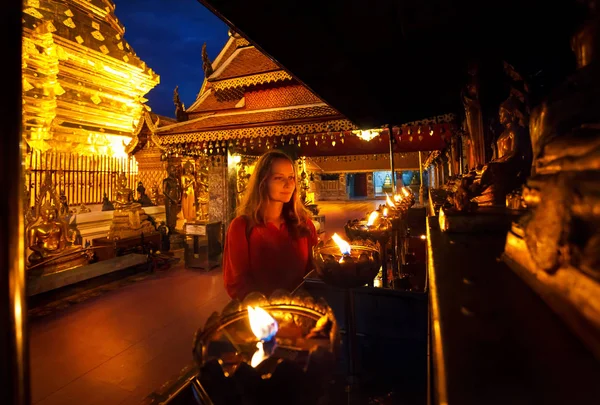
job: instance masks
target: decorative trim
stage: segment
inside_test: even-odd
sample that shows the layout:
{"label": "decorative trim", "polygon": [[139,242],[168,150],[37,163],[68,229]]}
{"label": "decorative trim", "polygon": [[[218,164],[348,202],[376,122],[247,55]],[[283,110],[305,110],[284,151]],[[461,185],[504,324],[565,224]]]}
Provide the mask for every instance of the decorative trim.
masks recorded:
{"label": "decorative trim", "polygon": [[285,135],[300,135],[330,132],[348,131],[356,129],[356,126],[349,121],[344,119],[332,120],[297,124],[265,126],[248,128],[240,128],[225,130],[199,132],[157,136],[153,134],[152,139],[156,143],[155,136],[161,145],[188,143],[207,141],[265,137]]}
{"label": "decorative trim", "polygon": [[217,91],[225,91],[229,89],[242,88],[269,83],[288,80],[293,80],[293,78],[288,72],[281,70],[258,74],[249,76],[233,78],[219,81],[212,82],[213,88]]}

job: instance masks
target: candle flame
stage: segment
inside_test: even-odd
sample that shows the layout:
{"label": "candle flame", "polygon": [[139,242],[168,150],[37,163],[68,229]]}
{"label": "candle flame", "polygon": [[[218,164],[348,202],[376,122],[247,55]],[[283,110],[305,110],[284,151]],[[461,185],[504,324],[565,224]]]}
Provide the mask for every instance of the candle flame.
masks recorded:
{"label": "candle flame", "polygon": [[402,195],[398,194],[395,194],[394,197],[395,202],[397,203],[401,202],[403,198]]}
{"label": "candle flame", "polygon": [[388,216],[388,209],[386,206],[383,210],[383,216],[386,217]]}
{"label": "candle flame", "polygon": [[270,314],[260,307],[256,307],[248,306],[247,308],[251,329],[256,338],[262,341],[269,341],[275,336],[278,330],[278,324],[274,318]]}
{"label": "candle flame", "polygon": [[401,189],[403,193],[406,197],[409,197],[410,195],[410,191],[406,189],[408,188],[404,187]]}
{"label": "candle flame", "polygon": [[393,207],[395,206],[393,201],[392,201],[387,193],[386,194],[386,202],[389,207]]}
{"label": "candle flame", "polygon": [[378,218],[379,214],[377,211],[373,211],[370,215],[367,222],[367,226],[372,226],[375,220]]}
{"label": "candle flame", "polygon": [[350,254],[351,252],[350,244],[344,240],[336,233],[333,234],[332,238],[339,248],[341,253],[344,254]]}

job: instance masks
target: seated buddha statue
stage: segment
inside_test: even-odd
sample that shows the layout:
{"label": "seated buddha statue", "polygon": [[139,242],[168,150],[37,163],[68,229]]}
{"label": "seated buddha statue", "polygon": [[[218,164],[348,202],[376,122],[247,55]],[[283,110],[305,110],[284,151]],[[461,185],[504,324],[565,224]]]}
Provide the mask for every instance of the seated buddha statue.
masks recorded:
{"label": "seated buddha statue", "polygon": [[28,248],[33,252],[28,256],[29,268],[37,267],[42,268],[44,272],[57,271],[66,268],[75,267],[87,263],[91,257],[90,253],[80,246],[75,246],[74,244],[77,234],[76,230],[69,228],[67,223],[58,216],[59,212],[57,207],[47,202],[40,210],[39,218],[27,227],[26,231]]}
{"label": "seated buddha statue", "polygon": [[127,178],[123,172],[119,178],[114,205],[113,219],[108,234],[108,239],[121,239],[131,237],[136,237],[142,234],[149,234],[155,232],[154,227],[148,218],[148,216],[142,208],[142,204],[133,200],[133,191],[127,185]]}
{"label": "seated buddha statue", "polygon": [[133,190],[128,187],[127,180],[125,173],[121,173],[117,182],[116,199],[114,204],[115,210],[128,210],[132,209],[139,208],[140,204],[135,202],[133,198]]}
{"label": "seated buddha statue", "polygon": [[517,97],[511,94],[500,106],[499,113],[499,121],[505,127],[495,143],[495,157],[483,170],[479,184],[479,195],[471,200],[480,206],[505,205],[507,195],[524,183],[530,171],[531,163],[531,146],[527,129],[525,128],[524,105]]}

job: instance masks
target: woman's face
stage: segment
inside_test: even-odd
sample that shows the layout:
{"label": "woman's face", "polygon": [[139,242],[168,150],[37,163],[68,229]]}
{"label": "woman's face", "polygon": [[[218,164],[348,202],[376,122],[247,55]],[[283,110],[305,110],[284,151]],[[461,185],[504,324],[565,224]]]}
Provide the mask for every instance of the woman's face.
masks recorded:
{"label": "woman's face", "polygon": [[295,189],[295,178],[293,165],[290,161],[286,159],[279,158],[272,161],[271,172],[267,180],[268,196],[271,201],[275,201],[285,203],[289,202]]}

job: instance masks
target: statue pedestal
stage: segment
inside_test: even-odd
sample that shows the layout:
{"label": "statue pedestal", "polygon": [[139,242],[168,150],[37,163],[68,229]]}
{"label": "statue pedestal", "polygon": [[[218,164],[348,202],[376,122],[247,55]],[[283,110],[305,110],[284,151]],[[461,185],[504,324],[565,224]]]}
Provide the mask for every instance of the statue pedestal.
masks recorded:
{"label": "statue pedestal", "polygon": [[506,232],[510,227],[512,222],[516,220],[522,215],[523,211],[519,210],[513,210],[500,206],[494,206],[490,207],[480,207],[474,212],[460,212],[452,208],[440,208],[438,217],[441,231],[447,232],[470,233],[475,232]]}
{"label": "statue pedestal", "polygon": [[108,237],[96,238],[92,240],[92,246],[99,248],[95,250],[98,261],[104,261],[122,255],[122,252],[126,252],[138,249],[142,250],[142,244],[155,250],[160,250],[160,233],[156,232],[143,234],[143,242],[141,236],[137,236],[119,239],[109,239]]}
{"label": "statue pedestal", "polygon": [[562,267],[553,273],[549,273],[538,267],[530,255],[524,236],[523,230],[514,223],[512,229],[508,232],[505,245],[505,249],[502,259],[551,307],[594,353],[596,357],[600,360],[600,283],[588,276],[578,269],[570,266]]}

